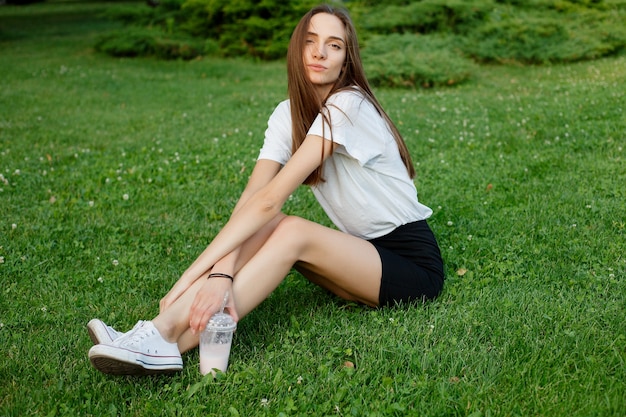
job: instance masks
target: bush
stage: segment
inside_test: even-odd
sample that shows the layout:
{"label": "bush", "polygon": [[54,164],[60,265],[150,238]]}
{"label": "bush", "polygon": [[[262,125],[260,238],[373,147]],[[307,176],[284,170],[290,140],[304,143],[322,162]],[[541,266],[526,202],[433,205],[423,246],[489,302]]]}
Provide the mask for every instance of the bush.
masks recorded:
{"label": "bush", "polygon": [[210,43],[204,43],[196,39],[178,37],[164,37],[162,32],[158,31],[140,28],[128,28],[124,30],[112,32],[101,37],[97,42],[95,46],[95,50],[117,57],[155,56],[162,59],[182,59],[189,60],[201,55],[207,51],[211,51],[211,47]]}
{"label": "bush", "polygon": [[[365,46],[364,57],[374,84],[393,86],[425,86],[457,84],[468,79],[475,67],[468,57],[480,62],[540,64],[586,60],[620,53],[626,46],[626,0],[392,0],[385,2],[367,0],[333,1],[348,6]],[[317,0],[161,0],[159,7],[135,6],[113,6],[109,14],[120,20],[146,29],[134,29],[108,35],[99,41],[97,49],[115,56],[132,56],[151,55],[167,59],[190,59],[198,55],[245,56],[262,59],[279,59],[285,56],[290,36],[297,21]]]}
{"label": "bush", "polygon": [[[6,0],[3,2],[6,4],[19,6],[26,5],[42,2],[46,0]],[[0,0],[0,5],[4,4]]]}
{"label": "bush", "polygon": [[199,37],[216,39],[224,55],[231,56],[246,55],[266,59],[277,59],[285,56],[291,33],[300,17],[309,9],[318,2],[314,0],[293,0],[289,1],[275,0],[186,0],[182,6],[182,30]]}
{"label": "bush", "polygon": [[590,10],[568,14],[552,11],[545,11],[540,15],[527,12],[520,12],[509,9],[508,13],[497,10],[492,13],[489,23],[471,32],[464,42],[464,51],[479,61],[488,62],[516,62],[534,64],[540,64],[586,60],[618,53],[626,44],[626,14],[602,12]]}
{"label": "bush", "polygon": [[95,47],[96,50],[110,55],[116,57],[131,57],[151,55],[155,52],[155,44],[154,33],[141,29],[131,29],[122,31],[109,33],[100,37],[97,41]]}
{"label": "bush", "polygon": [[532,10],[547,10],[549,9],[561,11],[569,11],[585,9],[604,9],[613,8],[616,3],[622,3],[624,0],[495,0],[496,3],[502,4],[513,5],[522,8]]}
{"label": "bush", "polygon": [[476,65],[471,61],[454,52],[454,38],[437,35],[392,34],[375,36],[367,41],[363,49],[363,55],[364,65],[369,79],[375,86],[400,87],[429,87],[447,85],[455,85],[468,80],[476,69]]}
{"label": "bush", "polygon": [[364,30],[381,34],[400,33],[421,33],[446,32],[465,33],[469,27],[481,24],[492,9],[494,5],[491,0],[425,0],[417,2],[412,2],[406,5],[378,6],[368,13],[361,16],[361,25]]}

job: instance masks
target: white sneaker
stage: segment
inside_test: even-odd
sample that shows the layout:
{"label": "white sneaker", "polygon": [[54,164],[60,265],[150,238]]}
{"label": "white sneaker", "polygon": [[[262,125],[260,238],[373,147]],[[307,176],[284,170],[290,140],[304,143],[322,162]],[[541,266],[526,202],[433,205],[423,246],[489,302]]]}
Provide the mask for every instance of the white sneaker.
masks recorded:
{"label": "white sneaker", "polygon": [[99,344],[92,347],[89,351],[89,359],[94,367],[104,373],[118,375],[143,375],[172,372],[182,370],[183,362],[177,344],[168,342],[162,337],[151,321],[145,321],[129,332],[117,338],[110,344]]}
{"label": "white sneaker", "polygon": [[[91,319],[87,325],[88,331],[91,339],[94,344],[109,344],[118,338],[125,334],[116,330],[112,327],[105,324],[102,320],[96,319]],[[144,321],[138,321],[131,331],[138,327]]]}

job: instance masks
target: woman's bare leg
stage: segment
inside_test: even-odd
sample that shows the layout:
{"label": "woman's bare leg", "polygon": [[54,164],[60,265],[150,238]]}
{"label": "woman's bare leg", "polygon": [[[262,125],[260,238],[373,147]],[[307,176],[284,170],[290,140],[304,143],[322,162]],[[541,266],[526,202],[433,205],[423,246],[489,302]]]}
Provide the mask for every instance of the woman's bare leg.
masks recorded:
{"label": "woman's bare leg", "polygon": [[371,243],[339,231],[331,229],[298,217],[289,216],[283,219],[259,251],[242,268],[237,274],[233,287],[239,317],[242,318],[263,301],[280,283],[296,263],[301,271],[308,271],[305,275],[315,283],[328,289],[342,298],[356,301],[372,306],[377,306],[382,272],[382,265],[377,251]]}
{"label": "woman's bare leg", "polygon": [[[198,335],[194,335],[189,328],[189,314],[190,308],[198,291],[203,284],[208,273],[201,277],[184,292],[170,307],[163,311],[151,321],[167,341],[177,341],[181,353],[186,351],[198,345]],[[236,268],[238,270],[253,256],[265,242],[285,215],[281,213],[279,216],[262,229],[242,246]]]}
{"label": "woman's bare leg", "polygon": [[[233,292],[239,317],[242,318],[262,302],[282,281],[294,265],[310,280],[345,299],[357,301],[372,306],[377,306],[382,270],[381,262],[377,251],[369,242],[297,217],[289,216],[280,218],[257,239],[246,246],[245,256],[240,256],[241,262],[248,261],[237,271],[233,285]],[[198,336],[191,333],[189,329],[189,310],[196,293],[204,281],[201,279],[191,287],[170,307],[153,320],[166,339],[178,341],[180,351],[184,352],[198,345]]]}

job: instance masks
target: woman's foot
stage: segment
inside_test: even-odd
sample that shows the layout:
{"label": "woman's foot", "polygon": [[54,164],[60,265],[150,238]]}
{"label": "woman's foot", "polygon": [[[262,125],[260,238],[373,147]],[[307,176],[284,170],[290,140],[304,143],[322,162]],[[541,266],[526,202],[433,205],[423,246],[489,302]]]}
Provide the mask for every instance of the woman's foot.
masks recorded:
{"label": "woman's foot", "polygon": [[166,341],[150,321],[141,322],[131,331],[118,337],[109,344],[99,344],[92,347],[89,352],[89,359],[94,367],[104,373],[118,375],[144,375],[174,372],[182,370],[183,364],[177,343],[171,343]]}

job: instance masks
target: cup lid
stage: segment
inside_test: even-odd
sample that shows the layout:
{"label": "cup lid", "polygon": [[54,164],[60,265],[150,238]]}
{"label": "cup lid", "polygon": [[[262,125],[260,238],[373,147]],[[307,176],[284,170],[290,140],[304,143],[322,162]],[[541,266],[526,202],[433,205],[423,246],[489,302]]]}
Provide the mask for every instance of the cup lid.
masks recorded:
{"label": "cup lid", "polygon": [[229,314],[225,313],[217,313],[213,315],[207,324],[207,328],[231,329],[236,327],[236,324],[233,318]]}

